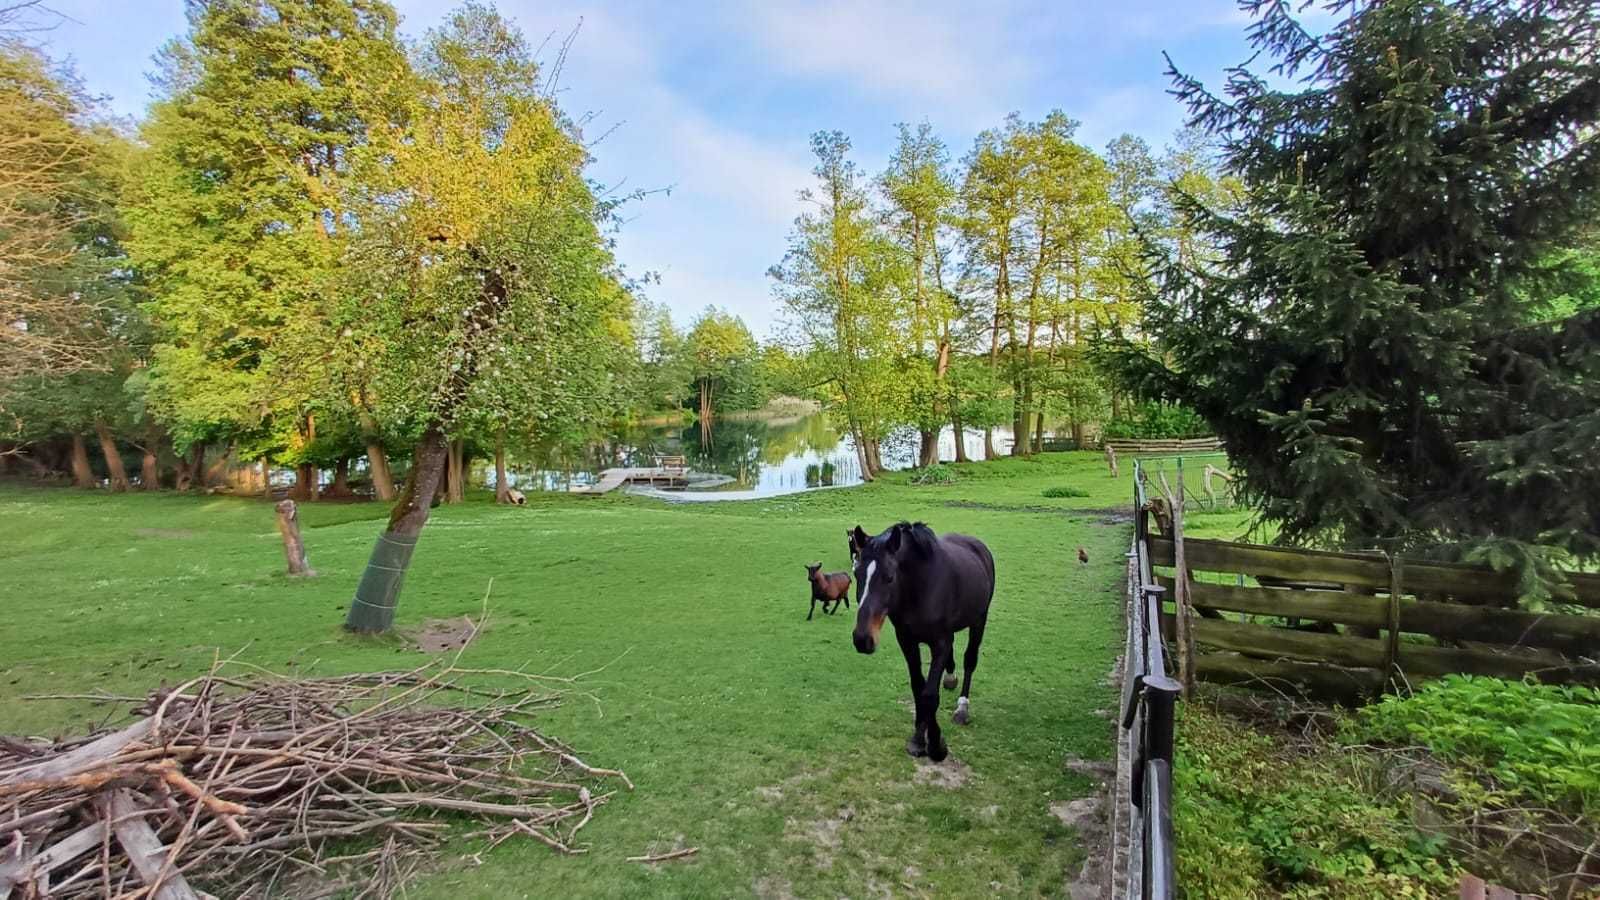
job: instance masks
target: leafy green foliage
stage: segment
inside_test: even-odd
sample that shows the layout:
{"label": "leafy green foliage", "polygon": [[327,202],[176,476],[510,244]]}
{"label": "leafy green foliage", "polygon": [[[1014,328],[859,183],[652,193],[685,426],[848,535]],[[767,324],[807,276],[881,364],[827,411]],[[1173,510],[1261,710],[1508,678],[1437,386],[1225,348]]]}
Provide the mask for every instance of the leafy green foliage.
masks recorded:
{"label": "leafy green foliage", "polygon": [[1109,421],[1103,427],[1103,435],[1108,438],[1139,439],[1187,438],[1208,436],[1211,432],[1210,427],[1203,417],[1193,410],[1179,404],[1154,401],[1146,401],[1138,404],[1123,417]]}
{"label": "leafy green foliage", "polygon": [[1042,490],[1041,495],[1047,498],[1079,498],[1088,497],[1089,493],[1083,488],[1071,485],[1052,485]]}
{"label": "leafy green foliage", "polygon": [[958,473],[954,467],[943,464],[936,464],[918,469],[907,480],[913,485],[947,485],[954,484],[958,479]]}
{"label": "leafy green foliage", "polygon": [[1288,540],[1458,555],[1490,539],[1548,548],[1516,556],[1546,584],[1554,578],[1544,562],[1566,553],[1583,560],[1600,556],[1600,486],[1586,468],[1600,437],[1600,310],[1586,309],[1553,321],[1530,294],[1561,250],[1578,244],[1600,198],[1600,157],[1593,150],[1600,68],[1590,51],[1600,12],[1593,4],[1517,4],[1486,0],[1401,0],[1378,4],[1323,3],[1338,22],[1319,38],[1294,19],[1294,4],[1262,3],[1250,38],[1287,83],[1239,69],[1219,96],[1174,70],[1176,87],[1206,139],[1216,142],[1227,169],[1247,189],[1237,203],[1180,191],[1172,202],[1214,251],[1185,258],[1180,249],[1152,243],[1157,284],[1145,297],[1143,334],[1125,334],[1102,356],[1127,388],[1145,397],[1179,402],[1203,414],[1227,445],[1243,496]]}
{"label": "leafy green foliage", "polygon": [[1411,798],[1403,791],[1375,792],[1354,775],[1342,747],[1291,747],[1286,741],[1227,718],[1198,702],[1181,706],[1174,777],[1174,829],[1178,847],[1178,880],[1188,898],[1365,898],[1378,897],[1423,900],[1453,891],[1458,877],[1453,864],[1442,853],[1441,839],[1419,831],[1411,822]]}
{"label": "leafy green foliage", "polygon": [[1468,774],[1480,773],[1496,787],[1538,804],[1570,809],[1589,817],[1600,816],[1600,689],[1583,686],[1555,686],[1455,674],[1427,684],[1410,697],[1387,696],[1380,702],[1362,709],[1346,730],[1349,739],[1422,747]]}

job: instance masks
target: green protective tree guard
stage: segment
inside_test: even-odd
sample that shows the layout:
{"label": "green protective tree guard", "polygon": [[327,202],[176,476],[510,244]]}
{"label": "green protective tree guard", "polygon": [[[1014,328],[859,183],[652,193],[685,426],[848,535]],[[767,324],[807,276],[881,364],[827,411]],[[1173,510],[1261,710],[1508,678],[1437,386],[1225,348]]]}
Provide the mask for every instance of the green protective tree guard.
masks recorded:
{"label": "green protective tree guard", "polygon": [[384,633],[392,627],[398,598],[405,573],[408,568],[418,536],[384,531],[379,536],[350,606],[345,625],[348,630],[360,633]]}

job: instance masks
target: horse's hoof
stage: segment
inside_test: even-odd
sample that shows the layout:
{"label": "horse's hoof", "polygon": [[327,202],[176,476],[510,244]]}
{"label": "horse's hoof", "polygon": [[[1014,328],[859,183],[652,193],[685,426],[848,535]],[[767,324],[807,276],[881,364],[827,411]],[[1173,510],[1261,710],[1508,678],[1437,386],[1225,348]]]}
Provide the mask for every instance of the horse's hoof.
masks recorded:
{"label": "horse's hoof", "polygon": [[927,755],[930,760],[936,763],[944,761],[948,756],[948,748],[944,741],[941,740],[938,745],[929,749]]}
{"label": "horse's hoof", "polygon": [[964,726],[970,724],[970,715],[968,711],[964,706],[956,710],[952,717],[952,719],[955,724]]}
{"label": "horse's hoof", "polygon": [[907,741],[906,747],[906,751],[911,757],[916,758],[927,756],[928,752],[925,740],[919,737],[913,737]]}
{"label": "horse's hoof", "polygon": [[957,678],[954,673],[947,673],[942,680],[943,688],[947,690],[954,690],[957,686]]}

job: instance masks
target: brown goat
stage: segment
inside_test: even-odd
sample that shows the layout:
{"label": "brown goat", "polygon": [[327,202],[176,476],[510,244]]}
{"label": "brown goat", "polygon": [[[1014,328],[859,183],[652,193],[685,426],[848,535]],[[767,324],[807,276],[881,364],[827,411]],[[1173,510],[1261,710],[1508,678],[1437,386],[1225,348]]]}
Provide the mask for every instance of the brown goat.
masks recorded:
{"label": "brown goat", "polygon": [[808,622],[812,619],[818,600],[822,602],[825,614],[832,615],[841,602],[848,609],[851,578],[847,572],[821,573],[821,562],[806,565],[807,577],[811,587],[811,610],[807,617]]}

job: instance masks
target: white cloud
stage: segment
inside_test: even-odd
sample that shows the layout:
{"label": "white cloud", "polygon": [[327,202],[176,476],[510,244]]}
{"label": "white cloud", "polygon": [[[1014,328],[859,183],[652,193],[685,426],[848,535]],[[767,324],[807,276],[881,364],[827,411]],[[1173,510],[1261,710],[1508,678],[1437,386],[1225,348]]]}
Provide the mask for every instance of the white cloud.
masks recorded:
{"label": "white cloud", "polygon": [[827,0],[819,4],[764,3],[738,23],[766,50],[771,64],[790,73],[843,80],[855,91],[917,110],[938,110],[941,120],[993,115],[993,109],[1005,107],[1004,98],[1034,71],[1025,56],[1016,52],[1014,23],[1007,14],[1006,3],[973,5],[920,3],[910,0],[864,3],[848,0]]}

